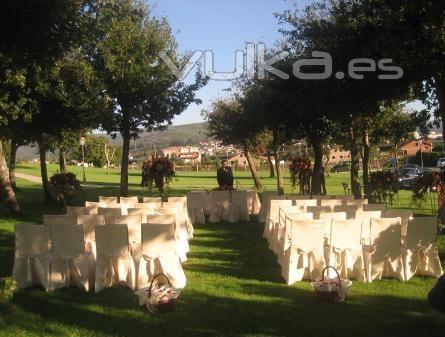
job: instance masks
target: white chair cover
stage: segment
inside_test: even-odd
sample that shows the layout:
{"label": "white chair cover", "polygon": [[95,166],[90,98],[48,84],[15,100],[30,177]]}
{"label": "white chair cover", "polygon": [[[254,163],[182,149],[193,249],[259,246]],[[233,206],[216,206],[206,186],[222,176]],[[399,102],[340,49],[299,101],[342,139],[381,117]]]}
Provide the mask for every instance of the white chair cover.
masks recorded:
{"label": "white chair cover", "polygon": [[137,196],[133,196],[131,197],[120,197],[119,200],[120,204],[126,204],[130,207],[128,208],[132,208],[136,207],[134,205],[139,203],[139,200]]}
{"label": "white chair cover", "polygon": [[162,197],[143,197],[143,203],[154,203],[156,204],[156,208],[158,208],[162,207]]}
{"label": "white chair cover", "polygon": [[212,223],[223,221],[230,221],[230,207],[231,203],[229,191],[213,191],[212,194],[213,203],[212,208],[210,214],[209,221]]}
{"label": "white chair cover", "polygon": [[86,207],[67,206],[67,215],[74,216],[82,215],[86,215],[90,214],[90,209]]}
{"label": "white chair cover", "polygon": [[343,201],[338,199],[332,199],[328,200],[320,200],[320,206],[328,206],[332,209],[334,209],[335,206],[342,206]]}
{"label": "white chair cover", "polygon": [[325,238],[329,239],[331,235],[331,224],[333,220],[346,220],[348,215],[344,212],[327,212],[325,213],[320,213],[319,218],[319,219],[324,221],[324,230]]}
{"label": "white chair cover", "polygon": [[286,251],[282,267],[282,273],[288,285],[304,279],[314,280],[321,277],[322,271],[325,265],[324,254],[324,236],[323,234],[324,220],[316,220],[296,221],[292,220],[291,225],[291,247]]}
{"label": "white chair cover", "polygon": [[364,264],[361,237],[362,220],[345,220],[332,220],[330,240],[330,251],[328,264],[335,267],[342,278],[355,279],[361,281],[365,281]]}
{"label": "white chair cover", "polygon": [[201,225],[205,224],[205,195],[202,193],[197,193],[189,192],[187,195],[187,203],[189,218],[193,225],[198,224],[196,225]]}
{"label": "white chair cover", "polygon": [[114,216],[114,224],[123,224],[127,225],[130,251],[132,256],[135,260],[136,264],[141,255],[141,226],[143,215],[128,215],[120,216]]}
{"label": "white chair cover", "polygon": [[114,218],[117,216],[121,216],[122,214],[121,208],[120,207],[116,208],[105,208],[99,207],[98,211],[98,215],[102,215],[104,217],[105,223],[106,224],[113,224],[114,222]]}
{"label": "white chair cover", "polygon": [[294,206],[296,200],[307,200],[311,199],[311,196],[309,195],[290,194],[288,194],[287,197],[287,199],[292,200]]}
{"label": "white chair cover", "polygon": [[363,209],[363,205],[368,204],[368,199],[355,199],[353,200],[347,200],[347,205],[352,205],[356,206],[358,211],[362,211]]}
{"label": "white chair cover", "polygon": [[76,218],[75,216],[67,215],[43,215],[43,222],[45,226],[60,225],[68,225],[75,224],[75,220]]}
{"label": "white chair cover", "polygon": [[[269,202],[271,198],[278,199],[279,195],[277,191],[263,191],[261,206],[259,214],[258,219],[260,223],[265,223],[267,219],[268,213],[268,208],[270,204]],[[286,197],[282,197],[283,200]]]}
{"label": "white chair cover", "polygon": [[371,244],[370,239],[371,241],[370,227],[371,219],[377,219],[381,218],[382,212],[380,211],[356,211],[355,215],[355,219],[362,220],[362,243],[368,246]]}
{"label": "white chair cover", "polygon": [[162,207],[156,203],[144,202],[145,203],[140,203],[134,204],[132,208],[136,208],[149,210],[153,210],[153,213],[155,208]]}
{"label": "white chair cover", "polygon": [[86,201],[85,204],[85,209],[86,207],[89,213],[87,214],[97,215],[99,207],[105,208],[109,207],[107,203],[93,202]]}
{"label": "white chair cover", "polygon": [[401,218],[382,218],[378,219],[372,218],[370,224],[370,246],[364,247],[364,255],[365,273],[367,282],[380,279],[383,277],[392,277],[404,281],[404,274],[403,261],[401,251]]}
{"label": "white chair cover", "polygon": [[300,206],[306,207],[305,208],[305,212],[308,206],[312,207],[313,206],[317,206],[318,202],[316,199],[312,199],[302,200],[297,199],[295,200],[291,200],[293,201],[293,205]]}
{"label": "white chair cover", "polygon": [[95,261],[93,254],[85,250],[84,234],[81,226],[77,225],[69,225],[63,226],[53,225],[51,229],[53,244],[53,254],[51,264],[50,289],[52,290],[73,285],[86,291],[90,291],[94,285]]}
{"label": "white chair cover", "polygon": [[348,202],[350,202],[354,201],[354,196],[337,195],[335,195],[334,194],[333,199],[337,199],[342,200],[342,205],[348,205]]}
{"label": "white chair cover", "polygon": [[357,206],[355,205],[349,205],[343,206],[336,205],[333,209],[334,212],[342,212],[346,213],[347,217],[347,219],[354,219],[357,210]]}
{"label": "white chair cover", "polygon": [[[161,209],[156,209],[155,216],[148,216],[147,219],[148,223],[158,223],[156,224],[165,223],[171,223],[171,217],[175,218],[174,219],[175,227],[175,236],[176,252],[181,260],[181,262],[185,262],[187,259],[187,254],[189,251],[188,234],[181,225],[179,220],[178,211],[176,208],[159,208]],[[161,217],[165,217],[163,221]]]}
{"label": "white chair cover", "polygon": [[141,216],[142,222],[142,223],[146,223],[147,221],[147,216],[150,215],[154,215],[155,213],[155,209],[139,208],[128,208],[127,211],[128,216],[134,216],[136,215]]}
{"label": "white chair cover", "polygon": [[404,255],[405,280],[408,280],[415,275],[431,276],[438,277],[443,274],[443,272],[437,246],[437,217],[417,217],[410,220],[408,224]]}
{"label": "white chair cover", "polygon": [[257,192],[253,190],[247,190],[247,199],[249,214],[256,215],[258,215],[260,211],[261,207],[261,203]]}
{"label": "white chair cover", "polygon": [[386,205],[384,204],[364,204],[363,207],[363,211],[379,211],[383,212],[386,211]]}
{"label": "white chair cover", "polygon": [[327,213],[332,212],[332,210],[331,206],[327,205],[323,206],[307,206],[306,208],[306,212],[308,213],[312,213],[313,215],[313,219],[320,219],[320,214],[323,213]]}
{"label": "white chair cover", "polygon": [[328,195],[312,195],[312,198],[310,199],[314,199],[317,200],[317,206],[325,206],[321,204],[321,201],[324,200],[331,200],[332,198],[332,196]]}
{"label": "white chair cover", "polygon": [[231,196],[232,200],[230,210],[230,222],[246,221],[247,223],[250,219],[249,215],[248,200],[248,195],[247,191],[232,191]]}
{"label": "white chair cover", "polygon": [[170,280],[173,286],[177,288],[184,288],[186,284],[186,278],[179,257],[176,255],[174,221],[174,217],[170,217],[170,223],[165,223],[165,219],[160,223],[156,223],[142,224],[142,259],[140,260],[138,276],[138,288],[142,288],[148,286],[154,276],[159,273],[165,274]]}
{"label": "white chair cover", "polygon": [[278,237],[280,217],[280,207],[287,207],[292,206],[292,200],[277,200],[273,199],[269,201],[269,211],[265,227],[263,234],[263,237],[267,238],[269,242],[269,248],[273,250],[276,254],[278,247]]}
{"label": "white chair cover", "polygon": [[114,205],[118,204],[118,199],[117,197],[113,197],[99,196],[99,203],[105,203],[109,206],[116,206]]}
{"label": "white chair cover", "polygon": [[103,215],[78,215],[76,223],[82,226],[83,230],[85,245],[85,250],[92,253],[95,259],[96,257],[96,253],[95,230],[95,226],[101,225],[105,225],[105,220]]}
{"label": "white chair cover", "polygon": [[[278,240],[278,248],[277,253],[278,259],[278,263],[282,266],[286,251],[290,248],[291,244],[291,233],[292,221],[309,220],[313,220],[313,213],[304,213],[292,212],[292,208],[285,208],[285,213],[283,222],[280,221],[280,228],[282,223],[283,225]],[[295,205],[290,207],[296,207]],[[286,211],[290,209],[290,211]]]}
{"label": "white chair cover", "polygon": [[163,203],[163,207],[161,208],[170,209],[177,209],[178,213],[178,219],[180,222],[181,230],[185,233],[187,233],[187,239],[191,239],[193,238],[194,230],[193,226],[190,221],[188,215],[186,202],[185,204],[184,200],[181,200],[176,202],[171,201]]}
{"label": "white chair cover", "polygon": [[393,218],[400,217],[402,222],[402,227],[401,231],[402,237],[402,242],[405,240],[407,233],[408,222],[414,218],[413,216],[413,212],[409,210],[388,210],[383,212],[381,217],[388,218]]}
{"label": "white chair cover", "polygon": [[133,260],[131,256],[129,247],[128,230],[126,225],[113,224],[104,226],[96,226],[95,231],[97,251],[95,286],[96,293],[107,287],[111,287],[115,283],[125,285],[133,290],[136,288],[136,269]]}
{"label": "white chair cover", "polygon": [[34,285],[41,285],[46,291],[50,291],[50,264],[49,260],[47,236],[45,226],[34,224],[14,224],[15,240],[15,253],[12,278],[16,283],[18,288],[23,288],[30,287]]}

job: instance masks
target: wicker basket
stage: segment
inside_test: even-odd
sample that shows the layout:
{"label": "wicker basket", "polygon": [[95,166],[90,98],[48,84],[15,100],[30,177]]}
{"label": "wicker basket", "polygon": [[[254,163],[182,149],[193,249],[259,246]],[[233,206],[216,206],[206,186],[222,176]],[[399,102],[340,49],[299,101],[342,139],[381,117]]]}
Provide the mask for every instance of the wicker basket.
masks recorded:
{"label": "wicker basket", "polygon": [[[148,299],[146,303],[146,307],[151,313],[155,313],[174,310],[176,308],[179,301],[180,290],[172,287],[171,283],[168,277],[164,274],[161,273],[154,276],[152,280],[148,289]],[[162,277],[167,281],[168,287],[164,286],[160,286],[160,282],[154,282]]]}
{"label": "wicker basket", "polygon": [[[349,288],[352,283],[349,279],[342,280],[338,272],[333,266],[328,266],[323,269],[321,282],[313,282],[311,283],[314,288],[317,297],[320,301],[328,303],[339,303],[344,301],[348,298]],[[329,282],[325,280],[325,271],[330,268],[334,270],[338,279],[334,281]]]}

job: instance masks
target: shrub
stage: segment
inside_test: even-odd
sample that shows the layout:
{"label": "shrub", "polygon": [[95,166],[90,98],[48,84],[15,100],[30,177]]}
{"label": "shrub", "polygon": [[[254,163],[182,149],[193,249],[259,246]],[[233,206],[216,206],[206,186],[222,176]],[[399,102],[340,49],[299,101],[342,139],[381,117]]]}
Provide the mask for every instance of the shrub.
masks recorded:
{"label": "shrub", "polygon": [[55,198],[60,205],[64,207],[68,204],[80,193],[81,189],[80,183],[77,179],[75,174],[69,172],[67,173],[56,173],[50,178],[49,183],[50,190],[54,194]]}
{"label": "shrub", "polygon": [[14,311],[15,311],[15,307],[12,303],[13,296],[16,289],[16,285],[14,281],[10,278],[0,278],[0,312],[5,313],[10,313]]}

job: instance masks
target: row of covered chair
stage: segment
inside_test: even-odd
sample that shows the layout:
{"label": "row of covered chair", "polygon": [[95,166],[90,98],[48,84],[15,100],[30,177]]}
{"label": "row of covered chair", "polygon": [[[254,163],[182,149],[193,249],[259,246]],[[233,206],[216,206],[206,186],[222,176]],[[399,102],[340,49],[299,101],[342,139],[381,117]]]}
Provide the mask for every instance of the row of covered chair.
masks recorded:
{"label": "row of covered chair", "polygon": [[[147,218],[148,223],[142,223],[139,228],[139,232],[133,227],[128,225],[129,221],[124,224],[104,224],[104,219],[102,215],[81,215],[78,220],[83,224],[53,224],[49,225],[25,224],[15,224],[15,256],[13,272],[13,277],[19,288],[31,286],[37,284],[42,286],[48,291],[67,286],[74,285],[88,291],[94,287],[97,292],[115,283],[124,284],[133,289],[146,286],[151,278],[156,273],[162,272],[168,275],[176,287],[185,287],[185,277],[177,251],[175,235],[175,219],[173,215],[152,215]],[[140,243],[135,242],[140,237]]]}
{"label": "row of covered chair", "polygon": [[383,205],[366,205],[359,211],[357,206],[353,213],[341,212],[338,205],[328,209],[323,206],[307,206],[299,201],[293,206],[291,200],[269,200],[270,206],[269,218],[266,222],[264,233],[269,242],[269,246],[277,255],[278,261],[282,267],[282,273],[288,284],[304,279],[313,279],[319,276],[325,265],[333,265],[339,270],[342,276],[369,282],[382,277],[395,277],[402,280],[408,280],[415,274],[438,276],[442,271],[436,245],[436,218],[413,218],[411,211],[385,211]]}

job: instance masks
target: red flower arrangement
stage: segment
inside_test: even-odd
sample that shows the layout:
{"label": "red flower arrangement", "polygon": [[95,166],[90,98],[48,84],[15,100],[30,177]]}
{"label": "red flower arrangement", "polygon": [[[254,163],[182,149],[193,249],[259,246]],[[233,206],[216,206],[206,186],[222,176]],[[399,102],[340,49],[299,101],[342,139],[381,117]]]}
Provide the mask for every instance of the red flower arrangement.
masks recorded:
{"label": "red flower arrangement", "polygon": [[153,181],[154,181],[156,189],[157,187],[162,194],[165,186],[169,186],[169,184],[172,180],[175,173],[174,166],[172,162],[166,157],[153,157],[144,162],[142,170],[142,186],[148,186],[151,191]]}
{"label": "red flower arrangement", "polygon": [[312,174],[312,164],[310,160],[300,159],[302,158],[296,158],[298,159],[293,159],[289,167],[291,178],[292,188],[294,189],[298,184],[300,187],[300,194],[310,194],[310,182]]}

